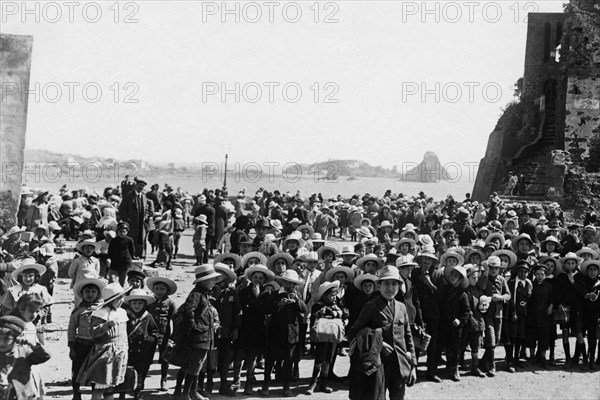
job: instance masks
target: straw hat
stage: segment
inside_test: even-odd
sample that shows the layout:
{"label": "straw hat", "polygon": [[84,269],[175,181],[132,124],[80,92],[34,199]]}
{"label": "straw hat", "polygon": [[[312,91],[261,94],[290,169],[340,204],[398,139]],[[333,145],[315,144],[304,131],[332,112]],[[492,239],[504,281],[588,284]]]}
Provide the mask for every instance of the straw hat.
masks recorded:
{"label": "straw hat", "polygon": [[128,291],[125,291],[121,285],[117,281],[112,283],[108,284],[103,288],[101,292],[101,296],[104,302],[104,305],[106,305],[113,301],[114,301],[126,295],[127,295]]}
{"label": "straw hat", "polygon": [[302,256],[305,262],[318,262],[319,260],[319,256],[317,252],[313,251],[311,251]]}
{"label": "straw hat", "polygon": [[458,260],[458,264],[456,265],[463,265],[464,263],[464,257],[459,253],[455,251],[446,251],[445,253],[441,255],[440,260],[441,265],[446,266],[446,262],[448,258],[454,257]]}
{"label": "straw hat", "polygon": [[296,271],[291,269],[287,269],[289,270],[284,271],[282,275],[275,277],[279,280],[281,280],[291,282],[297,284],[301,284],[305,282],[301,279]]}
{"label": "straw hat", "polygon": [[47,236],[48,236],[49,232],[49,227],[46,225],[42,224],[37,226],[32,230],[36,231],[40,229],[44,231],[44,235]]}
{"label": "straw hat", "polygon": [[31,270],[29,269],[35,270],[41,277],[46,271],[46,267],[40,264],[35,263],[33,259],[26,259],[25,262],[13,271],[12,271],[11,275],[14,280],[17,281],[20,274],[27,270]]}
{"label": "straw hat", "polygon": [[[278,219],[273,219],[271,220],[270,221],[270,225],[275,229],[280,231],[283,230],[283,226],[280,220]],[[270,203],[273,204],[273,203],[274,202]]]}
{"label": "straw hat", "polygon": [[7,238],[15,234],[19,234],[25,231],[25,228],[21,228],[18,226],[13,226],[7,231],[3,237]]}
{"label": "straw hat", "polygon": [[364,226],[363,226],[356,230],[356,231],[360,236],[368,238],[372,238],[373,236],[371,232],[368,227]]}
{"label": "straw hat", "polygon": [[407,230],[403,229],[400,234],[400,238],[402,239],[406,237],[407,234],[412,234],[414,238],[418,238],[419,237],[417,233],[416,234],[416,230],[410,229]]}
{"label": "straw hat", "polygon": [[511,240],[511,246],[513,250],[518,251],[518,243],[522,240],[526,240],[530,245],[530,247],[534,245],[534,243],[530,235],[526,233],[522,233]]}
{"label": "straw hat", "polygon": [[420,264],[422,259],[425,258],[431,259],[433,261],[433,265],[439,265],[440,261],[437,257],[433,252],[423,252],[414,257],[413,261],[414,261]]}
{"label": "straw hat", "polygon": [[207,217],[205,214],[201,214],[194,218],[194,223],[198,224],[207,225],[208,225],[208,222]]}
{"label": "straw hat", "polygon": [[578,266],[579,265],[581,264],[583,260],[581,257],[577,256],[577,254],[573,252],[568,252],[564,257],[560,258],[560,261],[563,266],[567,260],[572,259],[576,261]]}
{"label": "straw hat", "polygon": [[133,289],[130,293],[129,295],[125,296],[124,301],[125,303],[129,304],[130,301],[135,300],[142,300],[146,301],[146,306],[155,302],[155,300],[154,296],[150,295],[143,289]]}
{"label": "straw hat", "polygon": [[273,281],[266,282],[263,286],[263,288],[267,288],[265,287],[270,286],[272,287],[274,292],[278,292],[279,291],[281,287],[278,283],[273,280]]}
{"label": "straw hat", "polygon": [[48,229],[53,232],[62,230],[61,226],[55,221],[50,221],[48,225]]}
{"label": "straw hat", "polygon": [[302,221],[299,219],[295,217],[293,219],[289,221],[289,224],[292,225],[298,225],[302,224]]}
{"label": "straw hat", "polygon": [[540,243],[540,248],[543,250],[545,250],[545,245],[550,242],[556,244],[557,248],[560,247],[560,242],[555,236],[551,235],[547,237],[545,237],[547,238]]}
{"label": "straw hat", "polygon": [[270,270],[274,270],[275,262],[280,259],[284,259],[286,263],[288,268],[292,265],[294,259],[290,254],[286,253],[276,253],[268,258],[266,265]]}
{"label": "straw hat", "polygon": [[241,258],[238,254],[232,253],[223,253],[221,254],[217,254],[214,259],[214,263],[224,263],[225,258],[226,259],[230,259],[234,261],[234,271],[237,271],[242,265],[242,256]]}
{"label": "straw hat", "polygon": [[399,258],[397,261],[396,259],[396,264],[395,266],[399,269],[412,266],[413,268],[418,266],[419,265],[415,262],[411,261],[407,261],[401,262]]}
{"label": "straw hat", "polygon": [[225,276],[225,280],[227,281],[227,284],[229,284],[236,281],[237,277],[233,270],[227,265],[223,263],[217,262],[214,264],[214,268],[216,272]]}
{"label": "straw hat", "polygon": [[340,254],[338,250],[330,245],[324,245],[326,246],[321,246],[317,251],[317,253],[320,259],[323,259],[323,254],[325,251],[329,251],[333,252],[334,256],[334,258],[338,256]]}
{"label": "straw hat", "polygon": [[360,220],[360,225],[364,225],[362,224],[365,222],[369,223],[367,224],[368,226],[372,225],[372,223],[371,219],[365,217]]}
{"label": "straw hat", "polygon": [[339,256],[350,255],[354,256],[358,255],[354,252],[354,246],[350,245],[344,245],[342,248],[342,252],[337,255]]}
{"label": "straw hat", "polygon": [[93,239],[84,239],[86,240],[79,241],[76,245],[76,250],[80,252],[83,252],[83,247],[86,246],[90,246],[94,247],[94,252],[95,252],[99,251],[100,245],[100,243]]}
{"label": "straw hat", "polygon": [[479,266],[471,264],[466,264],[462,266],[465,268],[467,275],[467,277],[469,277],[473,274],[479,272],[483,272],[483,268]]}
{"label": "straw hat", "polygon": [[362,283],[366,281],[371,281],[375,284],[378,280],[378,276],[371,274],[361,274],[354,279],[353,283],[356,288],[360,290],[362,290]]}
{"label": "straw hat", "polygon": [[314,243],[325,243],[325,240],[323,239],[321,234],[317,232],[311,235],[311,241]]}
{"label": "straw hat", "polygon": [[411,246],[415,246],[416,244],[415,240],[408,238],[402,238],[394,244],[394,246],[396,249],[396,250],[400,251],[400,246],[403,244],[408,244]]}
{"label": "straw hat", "polygon": [[587,275],[587,269],[591,266],[596,266],[596,267],[600,272],[600,261],[598,260],[586,260],[588,261],[584,261],[580,267],[580,271],[584,274]]}
{"label": "straw hat", "polygon": [[582,257],[583,254],[589,254],[591,255],[593,260],[597,260],[600,258],[600,254],[598,252],[591,248],[587,247],[583,247],[583,248],[576,252],[576,255],[580,257]]}
{"label": "straw hat", "polygon": [[393,227],[393,225],[390,221],[386,220],[385,220],[383,221],[382,221],[380,225],[379,225],[377,229],[381,229],[387,227]]}
{"label": "straw hat", "polygon": [[267,258],[263,253],[255,251],[247,253],[241,258],[242,264],[242,266],[246,266],[248,262],[248,260],[252,258],[256,258],[259,260],[259,264],[263,265],[267,264]]}
{"label": "straw hat", "polygon": [[378,269],[382,268],[384,264],[384,260],[381,259],[374,254],[371,253],[366,255],[362,257],[357,260],[356,264],[358,269],[364,270],[364,264],[368,261],[375,261],[378,265]]}
{"label": "straw hat", "polygon": [[498,232],[496,232],[489,234],[486,238],[485,243],[488,244],[495,238],[497,238],[500,242],[500,248],[503,248],[505,245],[505,239],[503,234]]}
{"label": "straw hat", "polygon": [[264,265],[260,264],[256,264],[250,267],[249,267],[245,270],[245,274],[246,278],[250,281],[254,273],[259,272],[264,274],[266,278],[265,281],[268,282],[273,280],[275,276],[273,272]]}
{"label": "straw hat", "polygon": [[506,249],[500,249],[502,250],[497,250],[492,253],[492,256],[497,256],[500,258],[501,255],[505,255],[505,256],[509,257],[509,263],[507,267],[508,268],[512,268],[515,264],[517,260],[517,256],[516,255],[513,251]]}
{"label": "straw hat", "polygon": [[377,281],[380,282],[384,280],[395,280],[399,282],[399,283],[403,283],[403,281],[400,276],[398,268],[397,268],[393,266],[386,266],[385,268],[381,270],[381,273]]}
{"label": "straw hat", "polygon": [[216,272],[212,264],[204,264],[195,268],[195,279],[192,284],[195,284],[207,280],[220,277],[220,274]]}
{"label": "straw hat", "polygon": [[461,281],[461,285],[464,290],[467,286],[468,288],[469,283],[467,275],[467,272],[463,266],[448,266],[444,268],[444,276],[448,283],[450,283],[450,276],[452,271],[456,271],[459,272],[463,279]]}
{"label": "straw hat", "polygon": [[543,256],[545,257],[541,257],[538,261],[538,263],[542,264],[546,264],[547,261],[551,261],[554,262],[555,268],[554,275],[557,275],[562,272],[562,266],[558,258],[557,258],[550,256]]}
{"label": "straw hat", "polygon": [[81,294],[82,289],[86,286],[89,285],[93,285],[97,287],[99,291],[100,294],[104,288],[107,284],[107,282],[103,280],[94,278],[85,278],[78,281],[74,284],[73,288],[73,292]]}
{"label": "straw hat", "polygon": [[492,255],[485,261],[481,264],[485,267],[491,268],[492,267],[497,267],[501,269],[502,269],[506,268],[502,265],[500,258],[497,256]]}
{"label": "straw hat", "polygon": [[312,236],[314,233],[314,229],[309,225],[303,224],[305,225],[301,225],[296,228],[296,231],[301,232],[304,230],[308,230],[309,232],[309,236],[313,237]]}
{"label": "straw hat", "polygon": [[332,282],[325,282],[320,285],[318,289],[317,293],[315,297],[315,301],[319,301],[324,294],[329,290],[333,288],[339,289],[340,283],[339,281],[336,281]]}
{"label": "straw hat", "polygon": [[325,279],[328,281],[331,281],[335,273],[341,272],[345,273],[347,281],[349,281],[353,279],[354,275],[354,271],[349,267],[339,265],[337,266],[332,268],[327,271],[325,275]]}
{"label": "straw hat", "polygon": [[484,254],[481,250],[473,248],[470,248],[466,253],[464,258],[467,263],[470,263],[470,257],[474,254],[478,254],[480,257],[481,261],[485,260],[486,258]]}
{"label": "straw hat", "polygon": [[171,295],[175,293],[177,290],[177,286],[175,282],[165,277],[164,277],[154,276],[156,277],[151,277],[147,279],[146,286],[149,288],[153,288],[154,284],[158,283],[162,283],[166,285],[168,289],[167,294],[167,295]]}
{"label": "straw hat", "polygon": [[302,239],[302,235],[301,232],[297,230],[293,232],[283,241],[282,245],[284,248],[288,246],[289,241],[297,241],[299,247],[303,247],[305,245],[305,241]]}

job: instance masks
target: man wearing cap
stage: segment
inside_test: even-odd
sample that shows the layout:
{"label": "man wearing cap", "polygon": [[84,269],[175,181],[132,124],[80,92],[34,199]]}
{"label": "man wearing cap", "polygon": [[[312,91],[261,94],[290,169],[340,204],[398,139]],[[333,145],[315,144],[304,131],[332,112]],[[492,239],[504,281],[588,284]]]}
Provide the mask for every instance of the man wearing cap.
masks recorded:
{"label": "man wearing cap", "polygon": [[521,225],[519,231],[520,234],[527,233],[534,242],[537,243],[537,231],[535,226],[531,220],[531,215],[532,211],[528,206],[524,206],[520,214],[520,223]]}
{"label": "man wearing cap", "polygon": [[292,197],[289,202],[289,207],[287,211],[287,215],[285,221],[285,227],[284,236],[286,236],[290,233],[296,229],[290,223],[295,217],[300,221],[300,225],[307,224],[308,222],[308,212],[303,206],[303,200],[298,197]]}
{"label": "man wearing cap", "polygon": [[119,216],[122,221],[128,222],[130,231],[126,234],[133,239],[135,247],[135,257],[140,258],[145,257],[145,246],[147,234],[148,220],[152,217],[153,211],[148,206],[148,202],[146,196],[143,192],[146,182],[142,180],[137,180],[134,189],[123,196],[123,199],[119,207]]}
{"label": "man wearing cap", "polygon": [[262,253],[266,256],[269,257],[279,252],[276,245],[272,242],[265,239],[267,233],[270,228],[269,220],[264,219],[258,219],[254,228],[255,228],[256,235],[253,241],[253,249]]}
{"label": "man wearing cap", "polygon": [[[365,327],[382,330],[382,342],[381,359],[385,377],[384,388],[375,388],[375,393],[387,389],[389,393],[390,400],[399,400],[404,398],[406,385],[411,386],[416,382],[416,359],[409,318],[405,305],[394,299],[400,289],[401,279],[398,269],[389,265],[383,269],[378,281],[380,296],[365,305],[355,322],[347,333],[347,337],[350,342],[357,337],[360,331]],[[361,399],[365,398],[361,392],[359,396],[351,393],[350,398]],[[357,366],[355,362],[351,366],[351,371],[357,372]]]}

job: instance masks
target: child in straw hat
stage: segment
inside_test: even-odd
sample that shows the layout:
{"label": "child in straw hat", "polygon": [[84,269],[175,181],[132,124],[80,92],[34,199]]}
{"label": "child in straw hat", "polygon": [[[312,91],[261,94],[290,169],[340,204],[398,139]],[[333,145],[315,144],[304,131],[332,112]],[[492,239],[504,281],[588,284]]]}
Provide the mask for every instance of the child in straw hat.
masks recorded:
{"label": "child in straw hat", "polygon": [[[316,301],[311,310],[311,317],[310,324],[313,329],[316,321],[321,318],[334,319],[339,320],[343,323],[348,319],[348,311],[344,308],[339,306],[337,302],[338,298],[338,289],[340,285],[340,281],[335,281],[322,284],[315,299]],[[313,394],[318,385],[319,391],[325,393],[332,393],[332,388],[327,386],[327,382],[332,362],[336,352],[337,343],[333,342],[320,342],[316,340],[313,342],[315,346],[315,358],[312,376],[307,394]]]}
{"label": "child in straw hat", "polygon": [[[561,323],[560,327],[562,331],[563,339],[563,346],[565,354],[567,368],[579,363],[580,356],[585,353],[585,345],[582,333],[582,305],[583,299],[574,278],[581,263],[583,260],[571,251],[559,260],[562,266],[562,273],[557,276],[556,281],[556,303],[558,304],[559,312],[564,315],[568,315],[568,321]],[[575,352],[571,358],[569,339],[570,334],[577,336]]]}
{"label": "child in straw hat", "polygon": [[[68,271],[68,276],[72,278],[71,285],[71,289],[80,280],[88,278],[100,278],[100,261],[95,257],[93,255],[99,247],[99,243],[92,239],[87,239],[77,243],[76,250],[80,252],[80,256],[76,258],[72,261]],[[76,305],[82,300],[78,293],[74,293]]]}
{"label": "child in straw hat", "polygon": [[446,283],[440,286],[439,294],[440,300],[440,328],[444,332],[447,361],[447,371],[451,380],[456,382],[460,381],[459,366],[460,339],[462,335],[462,330],[468,321],[471,313],[468,297],[464,290],[469,286],[469,282],[465,268],[457,265],[445,267],[444,272]]}
{"label": "child in straw hat", "polygon": [[[148,310],[153,317],[159,329],[157,337],[159,342],[157,343],[159,355],[163,354],[168,344],[172,331],[171,326],[171,322],[176,311],[176,305],[173,299],[169,297],[177,291],[177,286],[174,281],[164,277],[152,277],[147,280],[146,286],[154,293],[155,302],[149,303]],[[162,392],[166,390],[169,363],[161,357],[160,359],[161,371],[161,379],[160,388]]]}
{"label": "child in straw hat", "polygon": [[545,264],[536,264],[533,268],[534,277],[533,288],[531,297],[528,303],[527,328],[527,344],[530,349],[530,353],[533,357],[537,345],[540,364],[545,369],[547,360],[546,355],[548,350],[552,329],[556,332],[556,328],[552,321],[553,302],[554,300],[553,285],[546,280],[546,274],[547,268]]}
{"label": "child in straw hat", "polygon": [[[148,373],[156,348],[159,329],[154,319],[147,309],[149,304],[154,302],[155,298],[147,293],[144,289],[133,289],[128,296],[124,297],[124,302],[129,306],[127,313],[128,317],[127,326],[127,331],[129,347],[128,365],[133,366],[137,373],[138,377],[137,386],[134,392],[134,399],[140,399],[140,393],[144,388],[144,382]],[[125,400],[125,393],[121,393],[120,398]]]}
{"label": "child in straw hat", "polygon": [[257,357],[264,351],[266,333],[265,329],[266,305],[269,299],[269,295],[264,290],[266,284],[274,279],[274,273],[265,266],[260,264],[249,266],[245,271],[245,275],[249,284],[239,289],[239,295],[242,311],[242,316],[240,329],[237,340],[234,343],[234,386],[240,379],[242,361],[246,361],[247,375],[244,393],[250,395],[254,394],[252,388],[256,381],[254,374],[254,370]]}
{"label": "child in straw hat", "polygon": [[93,312],[101,307],[101,291],[106,286],[105,282],[97,279],[89,278],[80,280],[74,287],[72,291],[80,293],[82,300],[73,310],[69,319],[68,332],[68,336],[69,356],[72,361],[72,376],[71,374],[74,400],[81,400],[80,384],[76,380],[84,361],[88,356],[92,349],[94,344],[90,330],[90,320]]}
{"label": "child in straw hat", "polygon": [[479,351],[485,327],[484,315],[489,307],[490,301],[489,297],[485,296],[483,290],[479,287],[478,283],[484,269],[477,265],[468,264],[464,266],[467,272],[467,277],[469,281],[469,286],[464,290],[468,297],[471,314],[469,320],[463,328],[461,340],[461,347],[459,359],[460,364],[464,364],[464,353],[468,344],[471,351],[471,375],[478,377],[486,377],[479,368]]}
{"label": "child in straw hat", "polygon": [[91,313],[90,334],[94,342],[94,346],[83,364],[77,379],[78,383],[85,385],[93,384],[92,400],[113,399],[114,388],[124,381],[128,358],[127,324],[128,318],[125,310],[121,306],[126,293],[117,282],[106,285],[102,290],[103,306]]}
{"label": "child in straw hat", "polygon": [[500,340],[502,329],[504,303],[510,301],[510,292],[506,280],[503,276],[502,270],[506,268],[506,264],[502,263],[498,256],[490,256],[487,261],[483,263],[484,268],[487,268],[488,276],[487,284],[484,292],[486,296],[491,297],[492,303],[487,311],[485,320],[486,324],[485,339],[484,343],[485,351],[482,360],[484,364],[482,369],[487,372],[487,377],[494,377],[496,373],[495,360],[495,349],[498,345]]}
{"label": "child in straw hat", "polygon": [[276,361],[281,361],[283,370],[283,393],[284,397],[292,396],[290,385],[293,367],[292,363],[299,340],[299,331],[303,313],[307,311],[306,305],[300,298],[297,292],[298,286],[303,283],[296,271],[290,269],[285,271],[279,278],[282,287],[278,293],[272,295],[266,311],[271,314],[271,318],[267,334],[267,341],[270,345],[267,350],[263,384],[260,394],[268,397],[271,377],[271,372]]}
{"label": "child in straw hat", "polygon": [[37,263],[32,259],[22,259],[21,264],[11,273],[12,279],[18,283],[7,289],[0,299],[0,308],[2,315],[8,315],[16,308],[18,300],[25,294],[39,294],[46,305],[52,302],[52,298],[48,292],[47,288],[39,284],[40,278],[46,271],[46,267]]}

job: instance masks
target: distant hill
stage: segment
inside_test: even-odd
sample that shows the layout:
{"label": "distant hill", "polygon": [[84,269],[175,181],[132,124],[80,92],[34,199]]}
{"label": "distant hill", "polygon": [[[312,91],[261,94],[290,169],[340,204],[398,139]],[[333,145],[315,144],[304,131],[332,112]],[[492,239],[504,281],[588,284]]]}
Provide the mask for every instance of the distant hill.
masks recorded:
{"label": "distant hill", "polygon": [[149,168],[148,162],[141,160],[117,160],[113,158],[106,158],[97,156],[87,157],[79,155],[56,153],[45,150],[35,149],[25,149],[24,159],[25,163],[55,163],[60,164],[66,167],[66,163],[77,163],[82,165],[89,163],[99,163],[105,165],[112,165],[116,163],[124,164],[129,163],[135,163],[141,171]]}

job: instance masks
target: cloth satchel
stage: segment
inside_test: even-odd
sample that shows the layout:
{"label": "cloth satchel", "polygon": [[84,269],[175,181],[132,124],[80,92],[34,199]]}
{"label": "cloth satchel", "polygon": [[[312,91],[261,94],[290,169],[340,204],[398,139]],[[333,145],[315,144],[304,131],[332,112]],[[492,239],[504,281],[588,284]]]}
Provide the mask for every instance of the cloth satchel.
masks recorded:
{"label": "cloth satchel", "polygon": [[568,323],[570,319],[570,307],[566,306],[565,307],[561,306],[560,306],[553,308],[552,315],[552,319],[555,324],[561,324]]}
{"label": "cloth satchel", "polygon": [[340,343],[344,339],[345,333],[344,325],[342,319],[338,318],[317,318],[311,330],[311,342]]}

